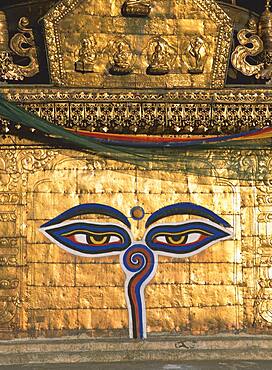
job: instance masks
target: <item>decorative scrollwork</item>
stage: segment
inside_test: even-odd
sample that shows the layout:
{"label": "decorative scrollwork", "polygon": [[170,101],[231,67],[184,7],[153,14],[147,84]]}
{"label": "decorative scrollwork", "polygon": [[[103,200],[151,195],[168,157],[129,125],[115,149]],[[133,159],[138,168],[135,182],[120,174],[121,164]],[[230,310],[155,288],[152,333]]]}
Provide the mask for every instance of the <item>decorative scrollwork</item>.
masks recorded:
{"label": "decorative scrollwork", "polygon": [[45,150],[41,149],[39,150],[32,150],[21,154],[23,155],[18,158],[20,160],[21,170],[24,172],[33,172],[31,173],[45,168],[43,167],[57,155],[57,152],[56,152],[52,150]]}
{"label": "decorative scrollwork", "polygon": [[1,34],[0,39],[0,78],[3,80],[22,80],[26,77],[31,77],[39,72],[39,68],[33,33],[32,29],[28,28],[29,21],[26,17],[22,17],[19,21],[18,30],[20,31],[12,37],[10,41],[10,47],[13,52],[18,55],[24,57],[28,57],[30,60],[29,64],[26,66],[15,64],[8,45],[8,29],[6,17],[5,13],[1,11],[0,14],[0,30]]}
{"label": "decorative scrollwork", "polygon": [[256,294],[254,303],[255,315],[255,325],[259,322],[264,321],[267,323],[272,324],[272,264],[271,243],[271,239],[262,239],[261,246],[258,251],[258,258],[257,263],[260,276],[258,280],[258,290]]}
{"label": "decorative scrollwork", "polygon": [[24,57],[28,57],[30,60],[29,64],[26,66],[17,65],[17,67],[23,77],[31,77],[35,75],[39,72],[39,67],[36,50],[34,37],[32,29],[28,27],[29,25],[29,20],[25,17],[21,17],[18,24],[18,29],[19,33],[15,34],[10,41],[10,47],[13,52],[20,56]]}
{"label": "decorative scrollwork", "polygon": [[[247,76],[251,76],[259,74],[264,67],[263,63],[255,65],[251,65],[246,59],[251,56],[251,57],[256,56],[263,51],[263,43],[261,39],[257,33],[257,24],[255,20],[251,19],[246,29],[243,29],[238,32],[237,38],[240,44],[236,48],[232,54],[231,58],[232,64],[236,69],[242,73]],[[247,46],[251,44],[253,46]]]}
{"label": "decorative scrollwork", "polygon": [[19,284],[19,280],[17,279],[4,279],[0,280],[0,289],[15,289],[17,288]]}
{"label": "decorative scrollwork", "polygon": [[[270,10],[270,6],[271,0],[266,0],[265,10],[261,16],[258,25],[254,18],[250,20],[247,28],[239,31],[237,37],[240,44],[234,51],[231,58],[232,64],[237,70],[247,76],[254,76],[258,79],[266,79],[271,81],[272,75],[272,13]],[[246,59],[252,56],[253,60],[253,64],[249,63],[252,62]],[[257,63],[258,60],[262,63]],[[254,59],[255,56],[258,59]]]}

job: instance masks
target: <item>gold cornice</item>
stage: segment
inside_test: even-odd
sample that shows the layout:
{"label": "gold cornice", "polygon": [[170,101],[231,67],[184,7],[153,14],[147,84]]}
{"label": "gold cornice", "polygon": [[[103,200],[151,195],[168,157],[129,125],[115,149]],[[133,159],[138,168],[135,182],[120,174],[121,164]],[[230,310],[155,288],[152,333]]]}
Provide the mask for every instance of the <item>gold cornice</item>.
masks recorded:
{"label": "gold cornice", "polygon": [[[28,87],[14,88],[2,87],[0,91],[7,99],[16,103],[28,110],[49,121],[64,127],[91,131],[124,134],[170,135],[213,134],[229,134],[246,131],[271,125],[272,115],[271,109],[272,97],[272,89],[260,89],[256,90],[242,89],[205,89],[161,91],[104,91],[71,88],[71,89],[48,87],[32,88]],[[5,121],[3,126],[8,126]]]}

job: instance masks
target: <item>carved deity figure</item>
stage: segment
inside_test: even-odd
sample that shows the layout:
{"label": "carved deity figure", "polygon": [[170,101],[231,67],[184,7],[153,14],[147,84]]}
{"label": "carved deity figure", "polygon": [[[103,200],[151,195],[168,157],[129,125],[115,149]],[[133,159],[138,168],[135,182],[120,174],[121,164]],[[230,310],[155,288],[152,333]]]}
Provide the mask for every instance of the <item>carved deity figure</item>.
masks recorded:
{"label": "carved deity figure", "polygon": [[167,54],[166,52],[161,45],[159,41],[158,41],[155,47],[155,49],[150,59],[150,63],[147,69],[147,73],[149,74],[158,75],[163,75],[168,73],[169,71],[169,67],[167,63]]}
{"label": "carved deity figure", "polygon": [[112,55],[110,55],[110,60],[111,66],[109,70],[109,73],[113,75],[126,75],[132,72],[132,56],[133,58],[132,52],[130,46],[127,41],[123,40],[117,40],[113,45],[112,51],[113,51]]}
{"label": "carved deity figure", "polygon": [[150,1],[142,0],[126,0],[123,5],[121,11],[123,16],[130,17],[146,17],[150,14],[151,8]]}
{"label": "carved deity figure", "polygon": [[174,49],[167,44],[164,40],[156,40],[154,44],[154,39],[149,48],[149,54],[148,59],[149,65],[146,71],[147,74],[152,75],[164,75],[170,72],[170,66],[173,62],[176,57],[176,53]]}
{"label": "carved deity figure", "polygon": [[188,71],[192,74],[199,74],[203,73],[207,57],[207,53],[204,41],[201,37],[197,36],[191,40],[191,41],[187,49],[187,58],[189,67]]}
{"label": "carved deity figure", "polygon": [[81,43],[81,47],[78,54],[79,58],[77,62],[76,60],[75,67],[76,72],[86,73],[87,72],[89,73],[94,72],[94,65],[95,61],[97,58],[97,54],[95,42],[93,38],[84,38]]}

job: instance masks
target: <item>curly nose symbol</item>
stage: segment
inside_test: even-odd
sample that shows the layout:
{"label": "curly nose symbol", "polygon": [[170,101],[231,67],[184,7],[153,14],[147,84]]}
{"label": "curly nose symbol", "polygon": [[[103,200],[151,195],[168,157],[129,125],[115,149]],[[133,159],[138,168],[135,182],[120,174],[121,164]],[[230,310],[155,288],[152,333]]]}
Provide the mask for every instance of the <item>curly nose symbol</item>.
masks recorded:
{"label": "curly nose symbol", "polygon": [[132,244],[120,257],[121,266],[126,275],[125,291],[127,304],[129,313],[129,318],[130,338],[146,338],[146,314],[144,292],[145,287],[155,274],[157,265],[157,255],[149,248],[144,244]]}

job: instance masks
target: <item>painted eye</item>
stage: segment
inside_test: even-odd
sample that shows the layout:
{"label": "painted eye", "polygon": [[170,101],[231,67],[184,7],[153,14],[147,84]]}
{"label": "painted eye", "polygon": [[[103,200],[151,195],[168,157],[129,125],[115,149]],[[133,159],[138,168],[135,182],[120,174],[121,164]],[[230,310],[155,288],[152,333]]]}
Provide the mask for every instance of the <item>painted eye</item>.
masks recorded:
{"label": "painted eye", "polygon": [[205,233],[202,231],[198,231],[192,232],[194,231],[190,232],[172,234],[158,235],[153,238],[153,242],[155,243],[159,243],[176,246],[186,245],[194,243],[204,239],[211,234]]}
{"label": "painted eye", "polygon": [[105,224],[86,221],[71,220],[50,226],[44,226],[40,228],[41,232],[50,240],[71,253],[82,256],[99,256],[105,254],[110,255],[119,254],[131,244],[131,237],[129,231],[125,227],[118,225],[109,223]]}
{"label": "painted eye", "polygon": [[81,231],[74,231],[76,232],[65,234],[62,235],[65,236],[70,240],[77,243],[85,245],[94,246],[98,246],[109,245],[115,243],[123,243],[124,241],[123,237],[121,235],[115,234],[116,235],[110,234],[103,234],[93,233]]}
{"label": "painted eye", "polygon": [[230,229],[217,224],[209,220],[191,220],[178,224],[172,224],[156,226],[150,229],[147,233],[145,239],[148,246],[160,254],[175,257],[188,257],[197,253],[217,242],[221,240],[229,239],[232,235],[232,231]]}

